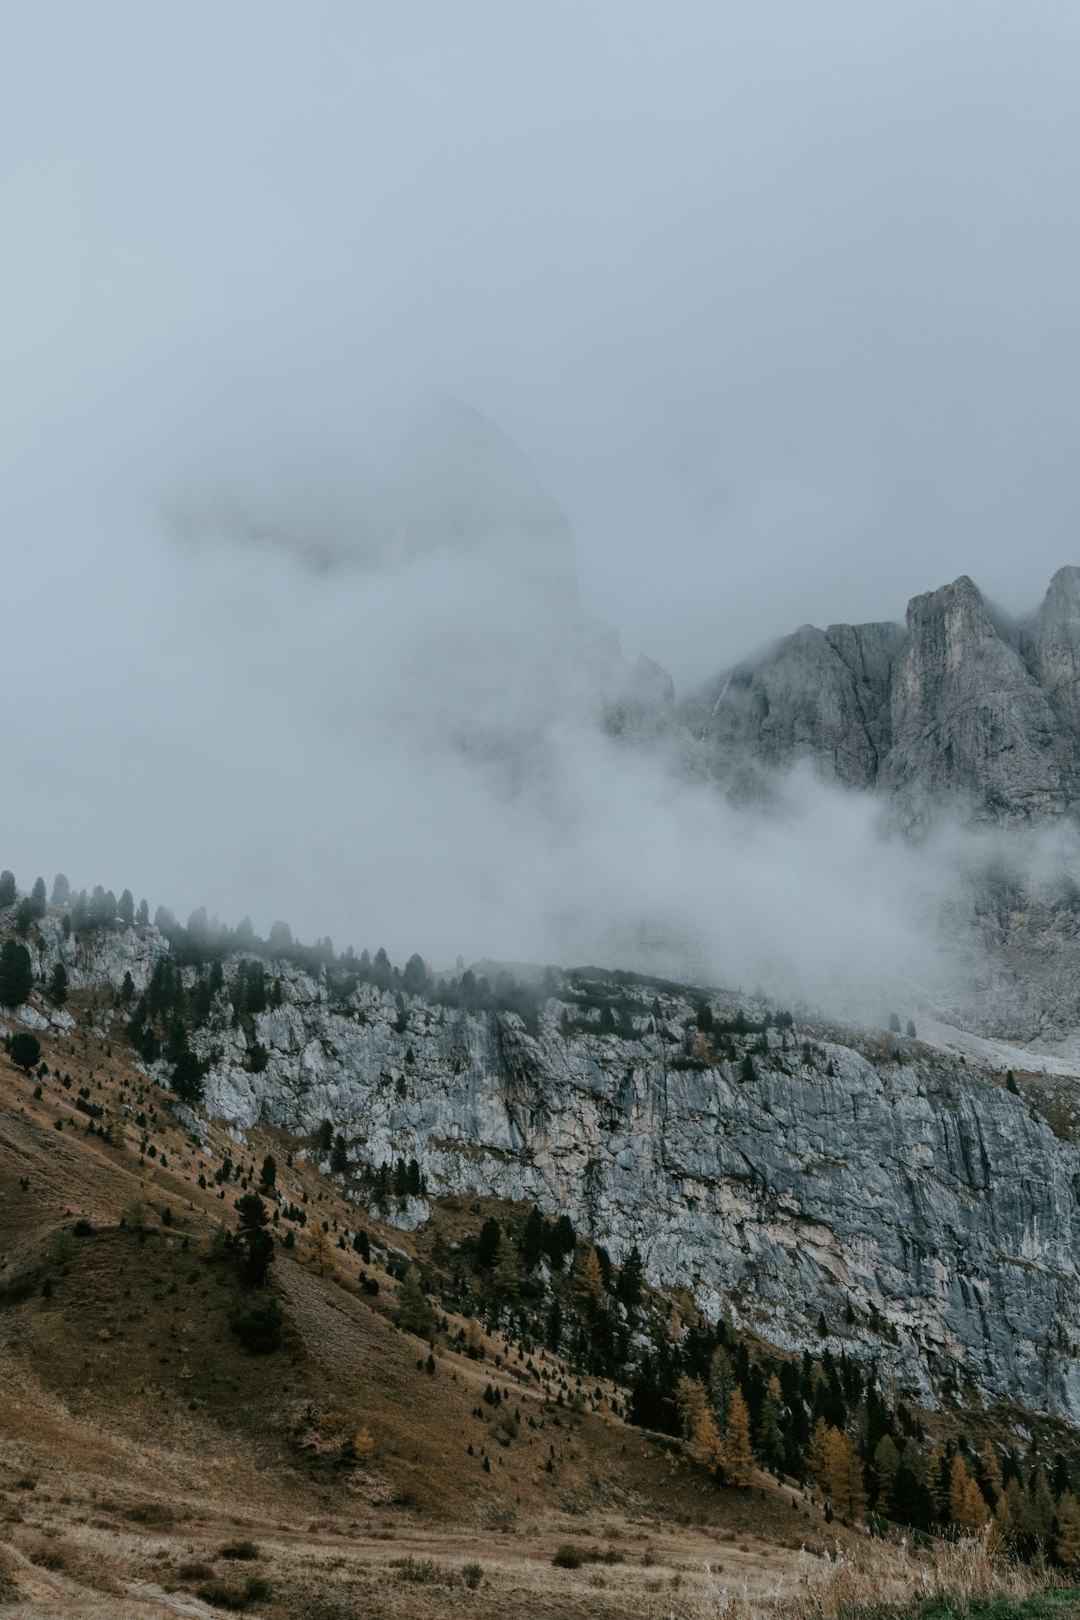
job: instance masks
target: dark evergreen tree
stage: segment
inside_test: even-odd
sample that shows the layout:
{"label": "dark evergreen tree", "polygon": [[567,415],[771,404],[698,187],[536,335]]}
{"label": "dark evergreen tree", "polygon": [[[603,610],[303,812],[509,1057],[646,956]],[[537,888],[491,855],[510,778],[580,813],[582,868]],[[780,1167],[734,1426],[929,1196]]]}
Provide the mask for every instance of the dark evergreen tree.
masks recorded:
{"label": "dark evergreen tree", "polygon": [[501,1234],[498,1221],[490,1217],[485,1220],[481,1229],[476,1252],[476,1262],[478,1267],[489,1270],[493,1268],[498,1258],[501,1242]]}
{"label": "dark evergreen tree", "polygon": [[902,1461],[894,1476],[891,1491],[891,1517],[901,1523],[925,1531],[930,1529],[936,1517],[933,1500],[927,1485]]}
{"label": "dark evergreen tree", "polygon": [[135,918],[135,909],[133,897],[130,890],[125,888],[122,893],[117,904],[118,915],[123,923],[129,927],[133,926]]}
{"label": "dark evergreen tree", "polygon": [[635,1245],[631,1250],[620,1272],[616,1285],[616,1296],[629,1311],[641,1304],[643,1263],[639,1248]]}
{"label": "dark evergreen tree", "polygon": [[546,1224],[538,1208],[534,1205],[527,1219],[522,1236],[520,1247],[522,1261],[527,1271],[534,1271],[543,1257],[545,1250],[545,1232]]}
{"label": "dark evergreen tree", "polygon": [[30,953],[24,944],[8,939],[0,949],[0,1004],[10,1007],[22,1005],[27,999],[33,987],[33,974]]}
{"label": "dark evergreen tree", "polygon": [[40,1043],[34,1035],[28,1032],[22,1031],[17,1033],[11,1038],[10,1055],[14,1063],[28,1073],[40,1061],[41,1055]]}
{"label": "dark evergreen tree", "polygon": [[15,879],[12,872],[6,869],[0,873],[0,908],[7,908],[15,903],[17,893]]}
{"label": "dark evergreen tree", "polygon": [[139,904],[136,914],[136,923],[139,928],[146,928],[149,924],[149,913],[148,902],[143,898]]}
{"label": "dark evergreen tree", "polygon": [[36,921],[46,915],[46,886],[43,878],[39,876],[33,886],[30,897],[33,909],[33,915]]}
{"label": "dark evergreen tree", "polygon": [[54,879],[51,896],[51,903],[55,906],[65,906],[69,903],[70,895],[70,886],[68,878],[63,873],[57,873]]}
{"label": "dark evergreen tree", "polygon": [[237,1239],[242,1258],[242,1276],[249,1285],[262,1288],[267,1279],[268,1269],[273,1257],[273,1238],[267,1229],[269,1216],[266,1207],[256,1193],[250,1192],[243,1195],[237,1203],[238,1217]]}
{"label": "dark evergreen tree", "polygon": [[320,1125],[318,1133],[318,1148],[320,1156],[324,1157],[329,1154],[333,1143],[334,1132],[332,1122],[328,1119],[324,1119]]}
{"label": "dark evergreen tree", "polygon": [[276,1180],[276,1162],[273,1156],[268,1153],[264,1158],[260,1175],[259,1191],[265,1195],[271,1194],[275,1188]]}
{"label": "dark evergreen tree", "polygon": [[428,977],[426,965],[419,954],[414,953],[408,960],[405,967],[403,977],[403,983],[405,990],[415,994],[423,994],[428,986]]}
{"label": "dark evergreen tree", "polygon": [[347,1144],[343,1135],[339,1132],[333,1137],[330,1160],[330,1168],[333,1173],[346,1173],[349,1168],[349,1162]]}
{"label": "dark evergreen tree", "polygon": [[66,969],[62,962],[58,962],[53,965],[47,989],[47,993],[52,1001],[58,1006],[62,1005],[67,999],[68,993],[68,977]]}
{"label": "dark evergreen tree", "polygon": [[[201,1102],[203,1095],[204,1065],[185,1045],[175,1059],[172,1081],[172,1089],[181,1100],[189,1104]],[[186,1036],[181,1025],[181,1036]]]}

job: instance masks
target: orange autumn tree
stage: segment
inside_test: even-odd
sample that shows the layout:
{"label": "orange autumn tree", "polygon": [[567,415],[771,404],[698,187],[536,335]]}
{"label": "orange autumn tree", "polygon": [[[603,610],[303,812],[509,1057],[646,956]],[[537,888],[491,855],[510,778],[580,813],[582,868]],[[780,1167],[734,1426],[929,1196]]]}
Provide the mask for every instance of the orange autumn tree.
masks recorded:
{"label": "orange autumn tree", "polygon": [[749,1413],[741,1390],[737,1387],[732,1393],[728,1423],[723,1441],[722,1466],[726,1483],[743,1489],[752,1483],[755,1470],[755,1460],[751,1442]]}

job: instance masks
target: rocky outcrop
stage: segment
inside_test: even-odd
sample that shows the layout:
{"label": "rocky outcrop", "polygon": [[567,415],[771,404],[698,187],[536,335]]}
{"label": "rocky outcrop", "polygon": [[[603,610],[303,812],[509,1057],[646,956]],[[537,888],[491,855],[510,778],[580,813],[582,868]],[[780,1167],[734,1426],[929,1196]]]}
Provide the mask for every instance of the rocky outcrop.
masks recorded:
{"label": "rocky outcrop", "polygon": [[892,663],[903,637],[899,625],[875,624],[854,627],[837,624],[822,632],[809,624],[714,682],[688,709],[689,720],[704,742],[715,771],[739,783],[752,783],[761,772],[806,760],[847,785],[866,788],[875,782],[889,738],[889,677]]}
{"label": "rocky outcrop", "polygon": [[272,1055],[265,1073],[249,1076],[235,1047],[214,1067],[206,1086],[210,1109],[246,1125],[260,1118],[305,1133],[330,1117],[362,1164],[416,1156],[433,1189],[535,1199],[548,1214],[563,1213],[621,1260],[636,1242],[653,1282],[686,1287],[712,1316],[732,1308],[739,1319],[794,1349],[816,1342],[818,1315],[835,1324],[853,1316],[849,1336],[861,1354],[880,1358],[915,1397],[931,1402],[946,1388],[1003,1398],[1080,1423],[1080,1150],[1061,1141],[1001,1084],[910,1044],[902,1058],[784,1030],[729,1040],[704,1063],[685,1055],[691,1001],[649,988],[621,1000],[622,1033],[564,1033],[564,1021],[579,1011],[554,997],[542,1005],[535,1034],[513,1013],[466,1014],[410,997],[404,1021],[393,998],[363,985],[340,1012],[313,1005],[315,986],[295,985],[286,1005],[259,1018],[258,1037]]}
{"label": "rocky outcrop", "polygon": [[1026,639],[1033,673],[1062,721],[1076,736],[1080,737],[1080,567],[1064,567],[1054,575],[1045,598],[1027,631]]}
{"label": "rocky outcrop", "polygon": [[[234,1020],[230,994],[244,956],[225,961],[225,987],[191,1044],[207,1063],[206,1107],[244,1129],[261,1120],[304,1135],[328,1118],[345,1137],[356,1167],[416,1157],[433,1193],[469,1191],[535,1202],[605,1244],[618,1261],[637,1243],[653,1282],[686,1287],[714,1315],[724,1310],[792,1349],[818,1343],[818,1317],[833,1325],[833,1344],[878,1359],[914,1397],[931,1403],[944,1391],[1006,1399],[1080,1423],[1080,1147],[1059,1138],[994,1076],[960,1065],[915,1042],[861,1039],[849,1030],[772,1026],[765,1032],[737,1033],[734,998],[716,994],[709,1003],[726,1032],[701,1036],[696,994],[597,973],[564,978],[528,1019],[510,1010],[473,1011],[362,982],[345,992],[283,960],[267,966],[282,995],[247,1027]],[[85,982],[119,990],[125,973],[157,956],[162,936],[119,929],[98,934],[73,967]],[[268,1053],[265,1070],[251,1072],[251,1050],[256,1040]],[[104,995],[99,1016],[106,1022],[127,1016]],[[49,933],[42,959],[63,943]]]}
{"label": "rocky outcrop", "polygon": [[961,797],[996,817],[1033,819],[1063,813],[1074,798],[1077,740],[1021,658],[1017,630],[992,612],[972,581],[964,575],[949,586],[912,600],[907,611],[908,635],[893,670],[891,688],[892,744],[880,774],[883,785],[931,797]]}
{"label": "rocky outcrop", "polygon": [[859,788],[878,787],[900,797],[909,816],[924,819],[938,804],[962,802],[982,818],[1002,822],[1039,820],[1068,813],[1080,799],[1080,569],[1066,567],[1055,576],[1043,604],[1030,621],[1013,623],[991,606],[968,576],[910,601],[906,625],[831,626],[826,632],[807,626],[713,682],[684,712],[701,740],[712,773],[738,791],[759,772],[808,760],[829,777]]}

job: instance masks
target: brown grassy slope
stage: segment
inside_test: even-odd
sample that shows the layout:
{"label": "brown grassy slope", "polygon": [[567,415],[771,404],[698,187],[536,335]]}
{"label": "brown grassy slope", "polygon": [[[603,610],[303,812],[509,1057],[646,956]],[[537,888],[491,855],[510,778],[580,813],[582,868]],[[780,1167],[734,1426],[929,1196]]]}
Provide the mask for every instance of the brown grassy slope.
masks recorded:
{"label": "brown grassy slope", "polygon": [[[213,1124],[208,1159],[173,1117],[169,1098],[88,1028],[76,999],[77,1031],[41,1040],[50,1072],[41,1091],[0,1055],[0,1513],[7,1545],[0,1577],[38,1613],[113,1613],[199,1612],[182,1591],[242,1595],[237,1563],[213,1555],[238,1529],[259,1543],[258,1572],[271,1588],[251,1609],[269,1616],[324,1613],[635,1614],[699,1589],[706,1557],[737,1567],[740,1579],[763,1582],[821,1527],[817,1509],[765,1481],[751,1492],[720,1491],[701,1471],[602,1410],[573,1414],[546,1401],[542,1391],[500,1342],[478,1363],[440,1345],[434,1377],[424,1369],[429,1346],[388,1321],[395,1285],[377,1266],[378,1300],[359,1294],[357,1256],[331,1248],[318,1268],[309,1235],[277,1256],[270,1285],[287,1318],[282,1348],[269,1357],[248,1356],[229,1329],[230,1313],[247,1298],[229,1256],[214,1253],[214,1229],[234,1215],[238,1187],[197,1186],[225,1157],[255,1168],[272,1147],[286,1196],[307,1203],[309,1220],[356,1227],[357,1209],[304,1161],[286,1169],[284,1142],[257,1130],[243,1148]],[[605,1550],[623,1561],[553,1571],[550,1555],[561,1541]],[[516,1438],[496,1434],[499,1414],[480,1399],[489,1379],[510,1397],[501,1410],[522,1413]],[[115,1140],[103,1141],[73,1104],[82,1086]],[[468,1592],[457,1572],[473,1559],[486,1570],[479,1592]],[[413,1241],[363,1218],[374,1239],[408,1250]],[[372,1457],[358,1461],[350,1441],[360,1427],[372,1434]],[[142,1113],[154,1155],[140,1155]],[[80,1217],[95,1230],[71,1236]],[[143,1233],[132,1204],[145,1206]]]}

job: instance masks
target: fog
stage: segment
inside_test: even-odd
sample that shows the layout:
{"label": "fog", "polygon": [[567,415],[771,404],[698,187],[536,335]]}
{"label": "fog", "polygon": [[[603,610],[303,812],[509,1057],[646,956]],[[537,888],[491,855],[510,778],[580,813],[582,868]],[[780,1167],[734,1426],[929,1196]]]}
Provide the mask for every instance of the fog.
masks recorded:
{"label": "fog", "polygon": [[[5,777],[0,858],[27,885],[39,871],[221,914],[406,956],[619,962],[873,1009],[899,986],[941,986],[959,959],[932,919],[955,885],[957,844],[946,828],[918,850],[880,837],[875,804],[797,778],[772,817],[739,815],[667,749],[629,747],[597,729],[605,692],[642,651],[670,668],[680,692],[797,623],[901,617],[908,596],[966,571],[1010,611],[1034,606],[1054,568],[1075,557],[1080,370],[1073,162],[1080,121],[1072,80],[1080,20],[1059,5],[865,6],[346,4],[152,7],[104,3],[8,7],[1,20],[0,557],[3,566]],[[453,545],[418,541],[446,528],[422,458],[401,457],[410,409],[432,389],[468,402],[524,449],[538,476],[515,471],[510,500],[469,489]]]}

